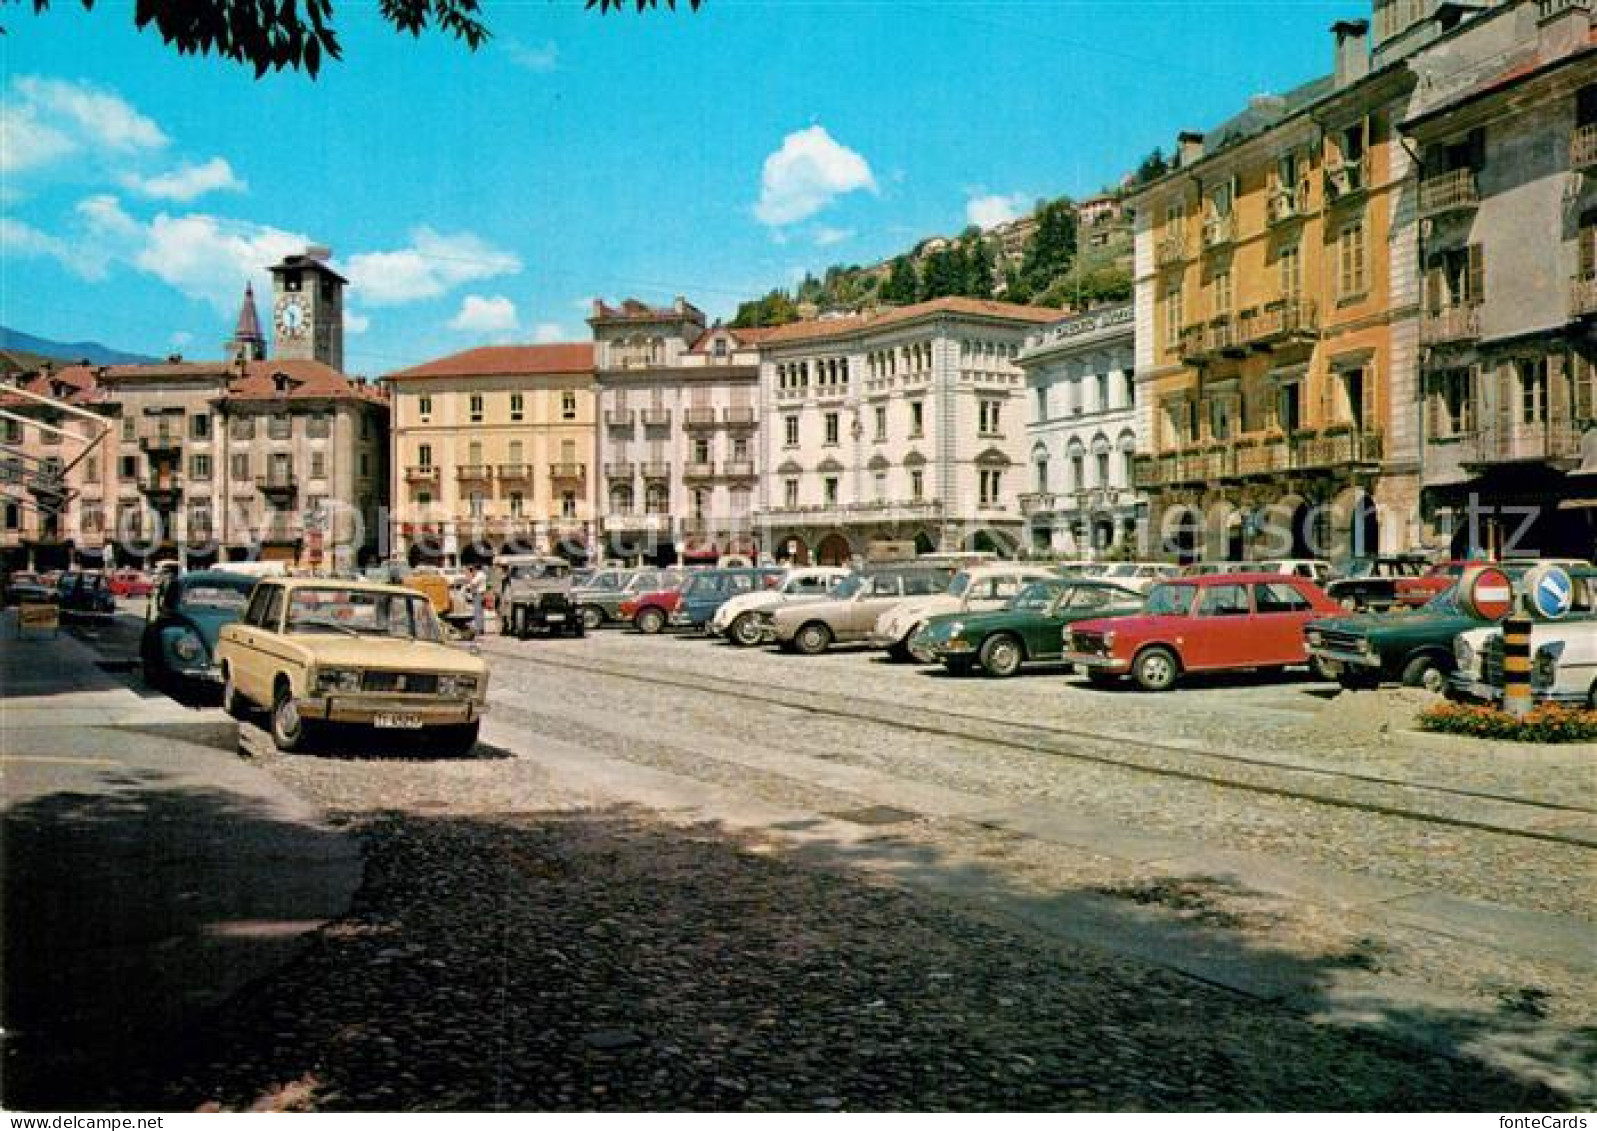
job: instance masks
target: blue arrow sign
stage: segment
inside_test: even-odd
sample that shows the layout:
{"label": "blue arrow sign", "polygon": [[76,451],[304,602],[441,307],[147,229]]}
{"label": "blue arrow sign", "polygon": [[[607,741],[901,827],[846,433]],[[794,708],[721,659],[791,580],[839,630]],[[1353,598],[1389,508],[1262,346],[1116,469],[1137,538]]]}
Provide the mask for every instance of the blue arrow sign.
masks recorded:
{"label": "blue arrow sign", "polygon": [[1558,619],[1569,613],[1573,600],[1573,584],[1567,572],[1557,567],[1550,567],[1542,571],[1531,591],[1531,602],[1536,613],[1545,619]]}

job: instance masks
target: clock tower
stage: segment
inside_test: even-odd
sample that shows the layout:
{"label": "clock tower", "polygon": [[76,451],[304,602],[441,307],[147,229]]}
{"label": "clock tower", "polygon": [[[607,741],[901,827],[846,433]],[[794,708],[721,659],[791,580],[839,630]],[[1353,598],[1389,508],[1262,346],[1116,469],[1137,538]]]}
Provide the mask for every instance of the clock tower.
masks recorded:
{"label": "clock tower", "polygon": [[271,319],[274,341],[274,357],[285,360],[318,360],[339,371],[343,369],[343,289],[348,281],[328,266],[331,249],[312,245],[303,254],[287,256],[270,270],[273,277],[273,301]]}

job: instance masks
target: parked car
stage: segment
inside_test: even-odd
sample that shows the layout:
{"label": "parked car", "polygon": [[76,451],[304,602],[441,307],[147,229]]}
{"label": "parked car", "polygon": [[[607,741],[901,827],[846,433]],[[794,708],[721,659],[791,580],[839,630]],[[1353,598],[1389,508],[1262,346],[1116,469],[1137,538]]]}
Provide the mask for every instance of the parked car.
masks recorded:
{"label": "parked car", "polygon": [[1435,564],[1416,577],[1399,578],[1393,587],[1396,604],[1413,608],[1424,606],[1435,597],[1451,588],[1462,576],[1467,569],[1482,563],[1472,560],[1453,560]]}
{"label": "parked car", "polygon": [[1335,573],[1329,561],[1318,559],[1269,559],[1250,564],[1246,567],[1253,571],[1302,577],[1312,581],[1323,588]]}
{"label": "parked car", "polygon": [[138,570],[128,569],[120,569],[113,572],[108,579],[108,587],[113,596],[118,597],[136,598],[149,596],[154,591],[154,581],[150,576]]}
{"label": "parked car", "polygon": [[618,582],[614,587],[592,584],[575,587],[572,593],[572,599],[588,630],[593,631],[607,624],[622,623],[631,618],[622,616],[621,606],[628,599],[643,593],[669,588],[680,584],[686,577],[685,571],[676,569],[637,568],[617,570]]}
{"label": "parked car", "polygon": [[[1531,682],[1533,700],[1597,708],[1597,617],[1597,570],[1570,571],[1573,585],[1571,610],[1562,620],[1533,622],[1531,639],[1532,659]],[[1501,625],[1480,625],[1459,633],[1454,639],[1454,668],[1445,691],[1450,698],[1495,704],[1503,699],[1503,646]]]}
{"label": "parked car", "polygon": [[221,672],[214,658],[221,629],[239,618],[258,579],[217,570],[197,570],[167,580],[152,604],[152,615],[145,625],[140,644],[140,656],[145,682],[157,688],[174,684],[221,684]]}
{"label": "parked car", "polygon": [[[1390,681],[1441,692],[1454,668],[1454,640],[1459,633],[1480,626],[1483,622],[1462,608],[1456,582],[1419,609],[1381,614],[1353,614],[1312,621],[1305,628],[1305,639],[1310,652],[1321,661],[1322,667],[1346,689],[1368,689]],[[1531,567],[1529,563],[1515,563],[1502,568],[1517,583]]]}
{"label": "parked car", "polygon": [[1101,683],[1129,674],[1142,689],[1152,691],[1168,690],[1186,673],[1288,667],[1311,662],[1304,645],[1303,628],[1310,620],[1339,610],[1317,585],[1305,579],[1286,575],[1249,572],[1186,578],[1162,583],[1151,589],[1142,613],[1121,618],[1090,620],[1073,625],[1063,659],[1084,668],[1091,682]]}
{"label": "parked car", "polygon": [[913,643],[955,674],[965,674],[978,667],[987,675],[1003,678],[1016,674],[1024,664],[1059,661],[1069,624],[1083,620],[1134,614],[1142,609],[1144,594],[1111,582],[1082,578],[1030,582],[1001,609],[985,612],[948,613],[929,618]]}
{"label": "parked car", "polygon": [[363,582],[304,579],[266,579],[258,582],[240,619],[221,628],[216,653],[223,680],[223,707],[237,718],[258,707],[270,712],[270,735],[280,750],[296,750],[307,743],[322,724],[347,724],[379,731],[424,731],[444,752],[465,753],[475,744],[486,702],[488,669],[481,659],[445,644],[442,628],[425,596],[407,588]]}
{"label": "parked car", "polygon": [[37,573],[29,571],[18,571],[11,574],[7,581],[4,597],[6,606],[16,606],[21,604],[56,603],[59,595],[55,588],[45,583]]}
{"label": "parked car", "polygon": [[519,556],[499,568],[503,583],[498,613],[501,633],[525,640],[537,632],[578,637],[585,635],[585,624],[572,598],[571,567],[566,558]]}
{"label": "parked car", "polygon": [[58,601],[62,617],[110,617],[116,613],[116,605],[105,575],[98,572],[68,571],[61,574],[57,583]]}
{"label": "parked car", "polygon": [[1398,605],[1397,586],[1400,580],[1419,577],[1426,569],[1426,560],[1420,556],[1396,555],[1352,560],[1324,586],[1328,595],[1345,609],[1352,611],[1383,611]]}
{"label": "parked car", "polygon": [[666,628],[670,618],[681,598],[681,589],[687,580],[687,575],[683,574],[656,589],[638,591],[624,598],[618,608],[621,620],[630,622],[637,631],[647,634],[657,634]]}
{"label": "parked car", "polygon": [[1054,571],[1043,567],[1004,563],[965,568],[955,574],[944,592],[901,602],[880,615],[870,635],[872,645],[886,650],[895,661],[933,662],[930,651],[912,646],[912,638],[931,617],[947,613],[988,611],[1001,608],[1028,583],[1056,578]]}
{"label": "parked car", "polygon": [[827,598],[850,572],[843,567],[816,566],[789,569],[780,584],[774,590],[753,592],[732,597],[717,609],[709,624],[709,630],[741,646],[751,646],[769,640],[760,614],[774,611],[778,607],[814,602]]}
{"label": "parked car", "polygon": [[704,630],[720,606],[733,597],[758,592],[771,592],[781,580],[783,569],[774,567],[716,568],[699,571],[690,576],[682,587],[680,600],[667,621],[672,627]]}
{"label": "parked car", "polygon": [[1156,582],[1179,576],[1180,570],[1175,564],[1158,562],[1116,562],[1104,564],[1093,576],[1146,593]]}
{"label": "parked car", "polygon": [[833,644],[865,641],[882,613],[906,599],[931,595],[945,590],[955,571],[952,565],[929,567],[917,563],[899,566],[873,567],[844,579],[829,599],[790,607],[779,607],[769,613],[771,636],[781,648],[812,655],[827,651]]}

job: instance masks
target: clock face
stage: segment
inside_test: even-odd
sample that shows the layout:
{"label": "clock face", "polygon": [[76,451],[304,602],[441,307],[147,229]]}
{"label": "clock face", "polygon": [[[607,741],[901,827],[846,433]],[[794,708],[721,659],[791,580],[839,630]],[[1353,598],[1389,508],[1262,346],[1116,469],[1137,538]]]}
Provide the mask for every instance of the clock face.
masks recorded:
{"label": "clock face", "polygon": [[308,326],[309,321],[307,309],[303,300],[292,296],[287,296],[279,300],[276,311],[275,324],[278,331],[285,336],[295,338],[302,337]]}

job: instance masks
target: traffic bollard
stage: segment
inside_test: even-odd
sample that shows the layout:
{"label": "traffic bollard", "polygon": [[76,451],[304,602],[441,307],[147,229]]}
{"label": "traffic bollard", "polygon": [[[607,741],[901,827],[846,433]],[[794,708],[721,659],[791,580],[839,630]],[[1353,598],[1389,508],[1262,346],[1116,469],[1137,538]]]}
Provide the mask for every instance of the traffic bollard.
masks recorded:
{"label": "traffic bollard", "polygon": [[1503,622],[1502,639],[1503,704],[1506,712],[1520,719],[1530,712],[1532,705],[1531,673],[1532,669],[1531,649],[1532,623],[1529,618],[1514,615]]}

